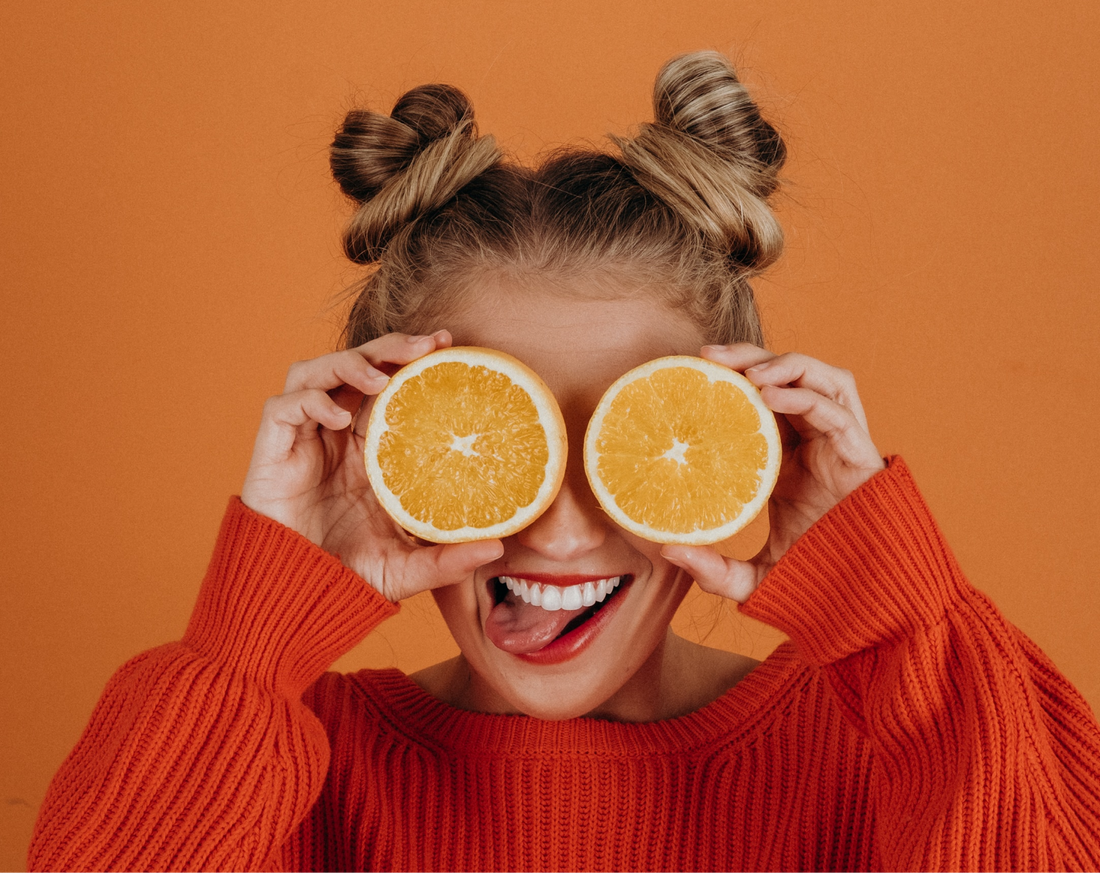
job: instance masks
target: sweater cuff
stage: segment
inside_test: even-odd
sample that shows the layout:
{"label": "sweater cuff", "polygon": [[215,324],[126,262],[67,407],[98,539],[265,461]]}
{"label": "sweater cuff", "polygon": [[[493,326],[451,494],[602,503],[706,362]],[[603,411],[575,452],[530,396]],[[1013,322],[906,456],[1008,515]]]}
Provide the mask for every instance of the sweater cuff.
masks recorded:
{"label": "sweater cuff", "polygon": [[788,550],[741,609],[746,614],[788,633],[802,656],[819,667],[868,648],[897,641],[937,624],[959,599],[968,585],[904,462],[897,456],[888,458],[888,466],[827,513]]}
{"label": "sweater cuff", "polygon": [[237,496],[231,499],[183,642],[200,653],[295,699],[339,657],[361,640],[370,630],[399,609],[336,558],[291,529],[246,507]]}

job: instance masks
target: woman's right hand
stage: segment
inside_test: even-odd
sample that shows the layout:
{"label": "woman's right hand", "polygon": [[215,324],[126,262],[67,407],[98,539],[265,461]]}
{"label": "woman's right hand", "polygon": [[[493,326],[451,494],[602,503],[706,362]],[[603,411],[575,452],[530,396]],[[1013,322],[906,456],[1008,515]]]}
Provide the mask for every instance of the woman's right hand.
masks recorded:
{"label": "woman's right hand", "polygon": [[426,589],[459,583],[479,566],[500,557],[504,548],[498,539],[442,546],[419,546],[388,517],[372,493],[363,460],[365,411],[356,427],[355,417],[367,398],[378,394],[388,382],[388,373],[436,349],[450,346],[451,336],[444,330],[431,336],[413,337],[393,333],[354,348],[295,364],[289,370],[283,394],[269,399],[265,404],[249,470],[240,496],[246,506],[295,530],[334,555],[391,601],[398,601]]}

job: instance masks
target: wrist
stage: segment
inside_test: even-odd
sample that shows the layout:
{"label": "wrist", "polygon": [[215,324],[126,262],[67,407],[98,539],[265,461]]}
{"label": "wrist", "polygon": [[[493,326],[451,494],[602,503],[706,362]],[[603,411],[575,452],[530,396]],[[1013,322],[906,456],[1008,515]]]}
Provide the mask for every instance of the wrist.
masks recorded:
{"label": "wrist", "polygon": [[893,457],[885,470],[868,480],[809,529],[778,562],[742,608],[749,615],[788,633],[807,660],[820,665],[839,660],[863,649],[897,641],[937,624],[960,597],[966,581],[902,459]]}
{"label": "wrist", "polygon": [[298,695],[338,657],[356,644],[371,628],[398,609],[387,602],[352,571],[296,531],[246,506],[240,498],[232,499],[229,506],[184,641],[203,654],[228,663],[266,685]]}

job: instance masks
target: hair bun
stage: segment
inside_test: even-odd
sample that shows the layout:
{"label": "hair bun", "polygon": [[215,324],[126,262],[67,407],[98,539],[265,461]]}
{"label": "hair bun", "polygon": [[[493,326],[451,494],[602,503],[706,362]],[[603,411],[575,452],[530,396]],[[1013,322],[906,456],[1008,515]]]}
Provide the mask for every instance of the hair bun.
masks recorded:
{"label": "hair bun", "polygon": [[762,269],[778,258],[783,244],[782,229],[766,200],[780,187],[778,174],[787,156],[781,135],[763,117],[729,61],[719,53],[707,51],[683,55],[667,62],[655,81],[653,97],[655,124],[644,124],[635,139],[615,138],[622,153],[622,160],[640,184],[655,194],[698,230],[728,249],[730,258],[750,271]]}
{"label": "hair bun", "polygon": [[393,238],[424,215],[445,205],[459,190],[498,161],[501,155],[492,137],[478,137],[469,100],[460,90],[446,84],[427,84],[410,90],[398,100],[389,116],[367,110],[352,110],[335,134],[330,153],[331,172],[343,192],[360,204],[344,235],[345,253],[353,260],[364,264],[376,261]]}
{"label": "hair bun", "polygon": [[715,150],[728,152],[733,159],[740,158],[754,164],[758,171],[756,195],[767,196],[778,187],[777,175],[786,159],[785,144],[776,129],[764,119],[728,60],[716,52],[698,52],[673,59],[665,65],[655,81],[653,100],[656,122],[682,132]]}

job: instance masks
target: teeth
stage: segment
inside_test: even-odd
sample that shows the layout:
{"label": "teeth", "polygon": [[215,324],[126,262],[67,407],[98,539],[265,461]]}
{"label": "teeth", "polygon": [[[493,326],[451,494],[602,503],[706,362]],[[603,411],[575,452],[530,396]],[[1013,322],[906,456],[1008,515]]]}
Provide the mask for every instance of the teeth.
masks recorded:
{"label": "teeth", "polygon": [[589,582],[565,587],[546,585],[506,576],[499,577],[509,590],[521,598],[525,602],[542,608],[548,611],[575,610],[591,606],[603,601],[621,582],[622,576],[601,579],[597,583]]}
{"label": "teeth", "polygon": [[561,608],[565,610],[576,610],[582,608],[583,602],[583,584],[581,585],[571,586],[561,590]]}
{"label": "teeth", "polygon": [[558,611],[563,607],[562,589],[554,586],[546,586],[543,591],[541,607],[547,611]]}

